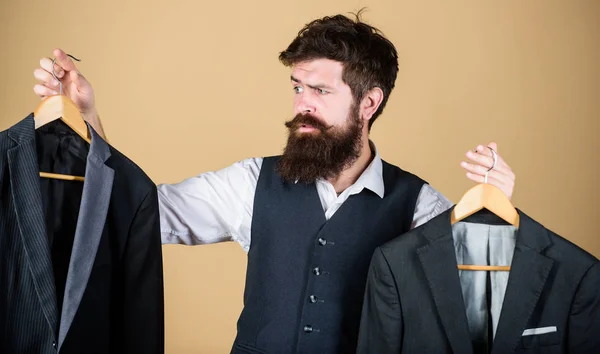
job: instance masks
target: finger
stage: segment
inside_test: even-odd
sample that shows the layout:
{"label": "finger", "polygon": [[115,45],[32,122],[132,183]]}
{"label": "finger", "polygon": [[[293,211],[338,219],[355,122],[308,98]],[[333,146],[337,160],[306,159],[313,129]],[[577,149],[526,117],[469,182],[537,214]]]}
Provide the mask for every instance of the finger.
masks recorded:
{"label": "finger", "polygon": [[498,171],[505,175],[510,179],[514,181],[515,177],[515,176],[512,170],[500,155],[497,155],[497,160],[496,164],[492,170],[493,171]]}
{"label": "finger", "polygon": [[498,170],[507,173],[511,172],[510,168],[504,161],[500,155],[497,155],[497,160],[494,166],[494,160],[492,156],[488,149],[484,149],[489,153],[481,152],[477,152],[469,151],[465,154],[472,162],[473,164],[477,164],[483,166],[487,169],[491,169],[493,165],[493,170]]}
{"label": "finger", "polygon": [[[494,169],[488,172],[488,177],[501,182],[504,186],[509,187],[514,187],[515,181],[515,175],[511,171],[505,172]],[[466,163],[461,163],[461,165],[466,171],[472,175],[480,176],[482,181],[487,171],[484,167],[477,165],[470,164]]]}
{"label": "finger", "polygon": [[498,171],[505,175],[510,176],[513,180],[514,178],[514,174],[511,168],[506,164],[502,161],[502,162],[499,160],[495,167],[491,170],[494,171]]}
{"label": "finger", "polygon": [[466,157],[472,161],[472,163],[477,164],[483,166],[487,169],[490,169],[492,166],[494,161],[491,155],[487,155],[483,152],[480,152],[478,149],[478,152],[470,151],[466,152]]}
{"label": "finger", "polygon": [[[514,186],[514,176],[512,173],[508,174],[503,173],[496,170],[491,170],[493,171],[488,172],[488,179],[494,180],[499,182],[503,185],[507,187]],[[464,168],[469,174],[473,176],[477,176],[481,177],[482,182],[487,171],[480,166],[471,165]]]}
{"label": "finger", "polygon": [[38,84],[36,85],[35,85],[33,89],[36,95],[37,95],[41,98],[44,98],[50,96],[56,95],[59,93],[58,92],[54,90],[43,85]]}
{"label": "finger", "polygon": [[[505,192],[513,190],[515,182],[512,176],[504,174],[494,170],[492,170],[487,174],[488,178],[488,182],[499,187],[502,187]],[[485,173],[481,174],[478,173],[468,172],[472,177],[479,176],[477,180],[485,181]]]}
{"label": "finger", "polygon": [[483,145],[479,145],[473,150],[476,152],[482,154],[486,156],[492,156],[492,155],[491,151],[485,146]]}
{"label": "finger", "polygon": [[[491,157],[492,164],[493,164],[493,159],[494,155],[491,150],[494,150],[496,157],[497,160],[496,165],[497,166],[501,164],[505,164],[503,159],[502,158],[499,153],[497,144],[495,142],[491,142],[486,146],[480,145],[479,144],[475,150],[475,152],[482,154],[482,155]],[[492,165],[489,166],[490,168]]]}
{"label": "finger", "polygon": [[508,171],[512,171],[512,169],[510,167],[500,155],[498,153],[497,158],[497,166],[502,169]]}
{"label": "finger", "polygon": [[499,181],[504,185],[508,187],[514,187],[515,180],[514,175],[512,171],[507,173],[500,171],[493,169],[495,170],[491,170],[488,174],[488,178],[491,176],[493,179]]}
{"label": "finger", "polygon": [[468,172],[470,172],[474,174],[481,175],[483,176],[488,170],[489,169],[485,167],[477,164],[470,163],[463,161],[462,161],[460,165]]}
{"label": "finger", "polygon": [[59,82],[50,73],[43,69],[39,68],[35,70],[34,71],[34,77],[41,83],[46,86],[53,87],[57,87],[59,86]]}
{"label": "finger", "polygon": [[65,52],[60,49],[55,49],[53,52],[57,60],[55,61],[66,71],[73,71],[77,70],[77,69],[73,61]]}
{"label": "finger", "polygon": [[87,81],[84,76],[80,73],[76,71],[72,71],[69,73],[71,81],[73,82],[78,89],[83,87],[86,83],[87,85]]}
{"label": "finger", "polygon": [[[51,76],[52,74],[52,59],[48,58],[43,58],[40,60],[40,64],[41,68],[48,72]],[[54,72],[59,79],[63,77],[64,75],[64,71],[62,67],[59,64],[55,63],[54,68]]]}
{"label": "finger", "polygon": [[494,150],[497,154],[498,152],[498,148],[496,143],[495,142],[491,142],[486,146],[482,145],[478,145],[475,150],[475,152],[479,152],[487,156],[492,156],[492,153],[490,149]]}

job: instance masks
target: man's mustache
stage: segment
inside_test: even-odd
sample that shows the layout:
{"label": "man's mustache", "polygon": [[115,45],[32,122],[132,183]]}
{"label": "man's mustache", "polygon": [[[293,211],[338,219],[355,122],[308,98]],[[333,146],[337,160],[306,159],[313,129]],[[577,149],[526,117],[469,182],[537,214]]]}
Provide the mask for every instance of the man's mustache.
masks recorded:
{"label": "man's mustache", "polygon": [[304,125],[309,125],[316,129],[320,130],[323,133],[332,128],[332,125],[328,126],[324,123],[314,116],[309,114],[298,114],[291,120],[286,122],[285,125],[287,128],[295,130]]}

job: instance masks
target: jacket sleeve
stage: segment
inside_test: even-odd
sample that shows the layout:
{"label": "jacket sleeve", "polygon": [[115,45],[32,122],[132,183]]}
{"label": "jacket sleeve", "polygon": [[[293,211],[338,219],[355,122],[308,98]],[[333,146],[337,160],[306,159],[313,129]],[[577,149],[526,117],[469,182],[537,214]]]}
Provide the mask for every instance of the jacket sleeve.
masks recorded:
{"label": "jacket sleeve", "polygon": [[569,321],[568,338],[569,353],[600,353],[600,262],[596,262],[592,267],[590,267],[580,283],[572,306]]}
{"label": "jacket sleeve", "polygon": [[395,281],[386,259],[380,248],[377,248],[372,258],[368,274],[360,325],[357,354],[377,354],[400,353],[402,345],[402,316],[400,302]]}
{"label": "jacket sleeve", "polygon": [[149,192],[144,199],[134,217],[130,230],[124,256],[124,321],[123,325],[125,344],[124,353],[133,353],[155,354],[164,353],[164,304],[163,271],[159,210],[158,205],[158,197],[156,188],[150,188]]}

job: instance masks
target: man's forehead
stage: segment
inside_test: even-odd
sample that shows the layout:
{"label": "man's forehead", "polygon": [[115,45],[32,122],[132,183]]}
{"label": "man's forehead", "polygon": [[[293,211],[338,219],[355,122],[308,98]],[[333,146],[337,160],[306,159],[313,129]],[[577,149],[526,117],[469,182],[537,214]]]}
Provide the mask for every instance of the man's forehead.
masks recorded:
{"label": "man's forehead", "polygon": [[333,85],[342,84],[343,65],[339,62],[327,59],[315,59],[317,60],[306,61],[295,64],[292,68],[292,78],[294,81],[298,81],[302,83],[310,83],[316,81],[323,81]]}

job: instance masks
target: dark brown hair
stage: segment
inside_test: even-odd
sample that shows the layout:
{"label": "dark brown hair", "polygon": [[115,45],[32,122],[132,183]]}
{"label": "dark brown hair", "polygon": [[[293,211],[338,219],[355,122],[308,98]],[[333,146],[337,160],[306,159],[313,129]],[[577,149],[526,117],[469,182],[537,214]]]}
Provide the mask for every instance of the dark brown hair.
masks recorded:
{"label": "dark brown hair", "polygon": [[287,49],[280,53],[279,60],[288,67],[301,62],[319,59],[328,59],[340,62],[343,66],[342,80],[350,87],[357,105],[369,90],[378,87],[383,91],[383,98],[380,105],[369,122],[369,130],[377,117],[381,114],[394,87],[398,69],[398,56],[394,45],[376,28],[361,21],[360,16],[363,10],[355,14],[355,20],[342,15],[328,16],[314,20],[303,27]]}

